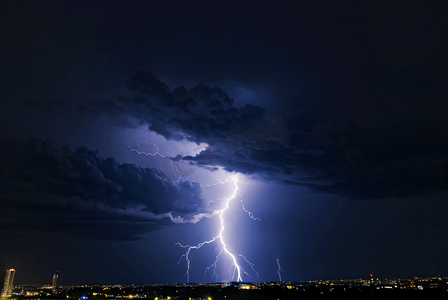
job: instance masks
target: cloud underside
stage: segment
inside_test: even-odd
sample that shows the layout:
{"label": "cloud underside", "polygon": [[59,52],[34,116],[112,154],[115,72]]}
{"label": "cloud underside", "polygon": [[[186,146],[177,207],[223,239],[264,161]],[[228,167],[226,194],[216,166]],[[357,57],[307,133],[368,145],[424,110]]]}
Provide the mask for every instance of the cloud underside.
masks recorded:
{"label": "cloud underside", "polygon": [[149,71],[140,71],[127,83],[132,96],[91,101],[80,108],[82,112],[103,113],[116,116],[131,116],[143,123],[149,124],[148,128],[170,140],[186,140],[197,143],[208,143],[208,148],[195,156],[172,158],[176,160],[182,159],[198,166],[211,169],[218,167],[251,175],[268,180],[275,180],[309,187],[312,191],[348,196],[354,199],[365,199],[385,197],[399,197],[443,191],[448,189],[448,166],[446,152],[448,148],[448,125],[426,120],[418,122],[410,120],[376,129],[362,129],[353,125],[335,126],[305,111],[296,111],[283,115],[267,116],[264,108],[248,104],[238,109],[233,106],[233,100],[219,87],[211,88],[201,83],[188,90],[182,86],[172,90]]}
{"label": "cloud underside", "polygon": [[174,183],[164,173],[152,168],[142,168],[132,164],[120,164],[112,158],[103,159],[98,152],[81,146],[74,153],[67,147],[58,148],[53,142],[37,140],[26,142],[6,141],[1,145],[0,192],[0,231],[34,231],[57,232],[103,239],[128,240],[138,239],[145,233],[179,221],[197,221],[197,217],[209,213],[204,207],[200,184],[196,182],[187,181]]}

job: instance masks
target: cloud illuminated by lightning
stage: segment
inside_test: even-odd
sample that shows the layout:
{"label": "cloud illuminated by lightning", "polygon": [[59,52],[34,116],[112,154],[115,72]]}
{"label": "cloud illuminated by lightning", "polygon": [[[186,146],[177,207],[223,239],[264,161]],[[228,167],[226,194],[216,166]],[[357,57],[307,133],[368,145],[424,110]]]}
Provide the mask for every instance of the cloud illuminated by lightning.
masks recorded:
{"label": "cloud illuminated by lightning", "polygon": [[[229,209],[229,203],[238,195],[237,193],[239,189],[238,184],[238,175],[232,177],[232,178],[218,184],[223,184],[226,182],[234,182],[235,190],[230,198],[225,198],[225,204],[223,209],[214,212],[219,215],[221,227],[218,235],[210,239],[193,246],[187,245],[182,245],[180,242],[175,244],[187,249],[185,253],[179,258],[178,265],[184,258],[187,264],[186,276],[188,281],[189,281],[190,262],[189,255],[192,249],[200,249],[203,245],[212,243],[216,241],[220,242],[221,246],[221,249],[215,258],[213,264],[206,268],[205,273],[211,269],[213,272],[211,278],[212,281],[215,276],[217,278],[216,270],[219,259],[223,253],[229,256],[232,262],[231,270],[233,268],[232,280],[242,281],[242,275],[243,273],[250,277],[251,277],[238,262],[237,257],[241,257],[252,269],[258,276],[258,274],[254,267],[254,264],[248,261],[246,257],[240,254],[236,254],[229,251],[223,236],[223,233],[225,229],[224,213]],[[260,220],[259,218],[255,218],[252,213],[245,209],[241,199],[241,203],[245,212],[254,220]]]}
{"label": "cloud illuminated by lightning", "polygon": [[[210,270],[213,270],[211,281],[215,277],[217,278],[216,270],[219,259],[223,252],[231,258],[233,271],[232,280],[236,278],[237,281],[242,281],[242,275],[243,273],[252,278],[238,263],[237,257],[241,257],[251,268],[259,278],[258,272],[255,269],[253,264],[242,254],[236,254],[229,251],[223,237],[223,233],[225,229],[224,213],[228,210],[230,201],[232,201],[237,195],[239,196],[243,211],[246,212],[251,219],[261,221],[259,218],[254,217],[252,213],[245,208],[242,196],[237,193],[239,189],[238,184],[238,174],[223,182],[219,180],[219,184],[207,185],[205,186],[213,186],[225,184],[227,182],[234,182],[235,190],[231,197],[225,199],[225,204],[223,209],[219,210],[214,210],[213,212],[196,214],[190,218],[174,217],[170,213],[164,214],[167,216],[175,223],[196,223],[204,217],[210,218],[219,215],[221,222],[221,227],[218,235],[209,240],[205,241],[194,246],[184,245],[177,243],[175,244],[187,249],[185,254],[180,257],[178,264],[185,258],[187,265],[187,269],[186,273],[187,279],[189,282],[190,261],[189,256],[191,249],[199,249],[205,244],[210,244],[218,240],[221,244],[221,250],[216,256],[213,264],[206,268],[205,273]],[[159,153],[159,148],[156,144],[147,142],[137,143],[133,142],[136,144],[132,147],[122,142],[121,143],[128,148],[131,152],[135,152],[139,155],[151,156],[152,157],[159,156],[167,160],[170,158]],[[173,164],[175,172],[179,175],[178,182],[182,179],[181,175],[189,175],[193,172],[188,173],[178,167],[178,163],[176,160]],[[156,151],[154,153],[137,150],[142,145],[155,147]],[[169,177],[172,177],[170,173],[171,169],[169,166],[164,165],[165,171]]]}

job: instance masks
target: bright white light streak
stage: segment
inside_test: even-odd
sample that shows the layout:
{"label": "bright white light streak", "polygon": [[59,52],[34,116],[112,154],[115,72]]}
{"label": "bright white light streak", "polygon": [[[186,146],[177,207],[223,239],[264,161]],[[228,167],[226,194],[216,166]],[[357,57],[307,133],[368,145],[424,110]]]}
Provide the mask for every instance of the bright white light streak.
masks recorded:
{"label": "bright white light streak", "polygon": [[[153,143],[141,142],[143,143],[136,143],[135,147],[135,148],[131,148],[131,146],[124,143],[125,142],[119,142],[121,143],[127,147],[131,152],[135,152],[140,155],[151,156],[153,157],[158,155],[159,156],[163,158],[165,158],[165,156],[160,154],[159,151],[159,147]],[[146,152],[142,151],[139,151],[136,147],[138,147],[142,145],[153,146],[157,149],[155,153]]]}
{"label": "bright white light streak", "polygon": [[282,282],[282,280],[281,276],[280,271],[284,271],[283,270],[280,264],[279,259],[276,259],[278,268],[278,271],[277,272],[279,277],[279,281]]}
{"label": "bright white light streak", "polygon": [[[224,252],[231,258],[233,271],[232,279],[236,278],[237,281],[242,281],[242,272],[251,278],[252,278],[238,263],[236,256],[242,257],[259,278],[258,272],[254,269],[254,264],[249,261],[244,255],[231,253],[228,249],[222,234],[225,229],[224,214],[229,208],[229,203],[238,195],[239,195],[243,211],[246,212],[251,219],[261,221],[259,218],[254,217],[252,213],[246,209],[243,203],[243,197],[237,193],[239,189],[237,182],[238,182],[238,174],[230,178],[232,179],[227,179],[223,182],[219,180],[219,184],[205,185],[206,186],[214,186],[228,182],[233,182],[235,186],[235,190],[233,194],[230,198],[225,198],[225,205],[223,209],[215,211],[211,213],[204,213],[193,216],[191,219],[184,219],[179,216],[174,218],[170,213],[167,215],[174,223],[196,223],[203,217],[209,218],[219,214],[221,221],[221,226],[219,234],[211,239],[194,246],[184,245],[177,243],[175,244],[187,249],[186,253],[181,256],[178,262],[178,265],[184,257],[188,265],[186,273],[187,279],[189,282],[190,261],[189,256],[191,249],[200,249],[205,244],[209,244],[219,239],[222,247],[213,264],[206,268],[205,273],[209,270],[213,268],[212,281],[215,276],[217,278],[216,270],[217,264],[222,253]],[[135,152],[140,155],[150,156],[152,157],[159,156],[163,158],[170,158],[159,153],[159,148],[156,144],[147,142],[135,143],[134,148],[122,142],[120,142],[132,152]],[[142,145],[153,146],[157,150],[153,153],[140,151],[136,148]],[[179,175],[178,181],[184,180],[183,179],[177,164],[174,164],[175,170]],[[203,149],[201,148],[194,148],[195,151]],[[208,146],[206,143],[204,147]]]}
{"label": "bright white light streak", "polygon": [[[219,184],[223,184],[227,182],[233,182],[235,187],[233,194],[229,198],[225,198],[225,203],[224,208],[215,212],[219,215],[221,227],[218,235],[209,240],[205,241],[193,246],[187,245],[182,245],[180,242],[175,244],[187,249],[185,253],[179,258],[178,265],[184,257],[187,264],[186,277],[189,282],[190,270],[190,262],[189,256],[191,249],[198,249],[206,244],[210,244],[218,240],[221,244],[221,249],[216,257],[214,262],[210,266],[206,268],[205,273],[210,270],[213,270],[211,281],[215,277],[217,278],[216,270],[219,259],[223,253],[228,255],[232,262],[231,269],[233,268],[232,280],[242,281],[242,273],[252,278],[244,269],[243,267],[239,265],[236,257],[242,257],[244,260],[258,276],[258,272],[254,269],[254,264],[249,261],[246,257],[240,254],[236,254],[229,251],[223,236],[223,233],[225,229],[225,223],[224,214],[229,208],[229,203],[238,195],[237,193],[239,189],[238,184],[238,175],[224,181],[225,182],[219,181]],[[261,220],[253,216],[253,214],[245,209],[243,204],[241,195],[240,194],[243,210],[254,220]]]}

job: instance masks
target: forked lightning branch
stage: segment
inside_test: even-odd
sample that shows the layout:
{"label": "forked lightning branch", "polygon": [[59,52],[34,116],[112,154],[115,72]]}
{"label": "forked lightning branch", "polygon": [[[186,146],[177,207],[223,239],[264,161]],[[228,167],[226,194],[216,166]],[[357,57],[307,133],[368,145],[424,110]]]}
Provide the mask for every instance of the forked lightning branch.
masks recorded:
{"label": "forked lightning branch", "polygon": [[[237,260],[243,261],[258,275],[258,274],[254,267],[254,264],[249,261],[244,255],[230,252],[226,244],[223,234],[225,230],[225,214],[229,208],[229,203],[235,199],[239,188],[238,185],[238,175],[236,175],[218,184],[223,184],[227,182],[233,182],[235,189],[231,197],[225,199],[225,204],[223,209],[216,211],[220,219],[220,230],[218,235],[210,239],[193,246],[187,245],[182,245],[180,242],[175,244],[187,249],[185,253],[180,257],[178,265],[184,258],[187,264],[186,278],[189,282],[190,270],[190,266],[191,262],[189,256],[192,249],[199,249],[204,245],[216,242],[220,243],[220,250],[214,261],[210,266],[206,268],[205,273],[210,270],[212,270],[211,282],[214,277],[217,278],[216,270],[219,260],[223,254],[228,256],[232,263],[231,269],[232,273],[232,280],[242,281],[242,273],[252,278],[245,270]],[[242,208],[253,220],[261,220],[254,217],[252,213],[246,210],[241,200]]]}
{"label": "forked lightning branch", "polygon": [[[218,215],[220,219],[220,225],[219,234],[210,239],[193,246],[189,245],[182,245],[180,242],[175,244],[186,249],[186,252],[179,258],[178,265],[185,259],[187,266],[186,272],[187,282],[190,278],[190,267],[191,263],[190,258],[191,249],[199,249],[204,245],[216,242],[220,244],[220,249],[214,260],[213,264],[206,268],[205,273],[212,271],[210,282],[214,278],[218,278],[216,271],[219,261],[222,255],[227,255],[230,259],[232,263],[230,268],[232,280],[241,281],[243,280],[242,276],[244,274],[251,278],[250,274],[242,267],[241,263],[242,263],[248,266],[254,271],[258,278],[259,276],[252,263],[242,254],[232,253],[228,248],[225,240],[223,234],[225,230],[225,216],[228,211],[230,202],[234,200],[237,195],[241,196],[241,201],[242,210],[247,213],[251,219],[261,221],[259,218],[254,217],[252,213],[246,209],[242,201],[242,196],[237,193],[239,189],[238,184],[238,175],[235,175],[224,181],[219,181],[219,183],[205,186],[213,186],[222,185],[228,182],[233,182],[234,188],[233,194],[228,198],[224,198],[224,204],[222,209],[214,211],[211,215]],[[131,152],[135,152],[140,155],[151,156],[157,156],[170,160],[170,158],[159,153],[159,147],[152,143],[136,143],[136,147],[144,144],[148,146],[154,146],[157,150],[153,153],[140,151],[122,142]],[[176,171],[179,175],[178,181],[182,179],[180,169],[176,164],[175,167]]]}

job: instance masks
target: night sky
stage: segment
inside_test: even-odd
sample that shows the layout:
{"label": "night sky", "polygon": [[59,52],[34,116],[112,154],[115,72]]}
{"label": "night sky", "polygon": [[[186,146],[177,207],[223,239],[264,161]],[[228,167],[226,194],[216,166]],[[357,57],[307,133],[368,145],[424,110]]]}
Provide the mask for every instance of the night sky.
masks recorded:
{"label": "night sky", "polygon": [[[19,1],[1,1],[0,176],[0,279],[8,267],[16,269],[15,284],[50,284],[54,269],[60,271],[60,285],[95,284],[137,284],[187,282],[187,261],[179,260],[186,250],[175,243],[197,245],[220,234],[219,211],[225,207],[223,237],[230,252],[244,255],[253,265],[259,277],[239,255],[236,260],[248,272],[242,276],[245,281],[278,281],[277,258],[282,267],[281,279],[290,281],[349,278],[365,278],[371,273],[380,278],[448,275],[448,17],[447,1],[150,1]],[[233,281],[229,256],[223,253],[213,276],[204,269],[212,264],[222,247],[217,241],[190,251],[190,282]]]}

